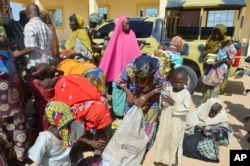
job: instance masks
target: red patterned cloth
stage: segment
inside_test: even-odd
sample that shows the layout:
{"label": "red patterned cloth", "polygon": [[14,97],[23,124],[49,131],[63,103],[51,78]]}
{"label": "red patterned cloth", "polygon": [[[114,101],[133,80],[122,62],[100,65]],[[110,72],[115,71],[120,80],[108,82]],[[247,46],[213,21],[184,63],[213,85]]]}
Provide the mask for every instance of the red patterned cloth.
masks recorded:
{"label": "red patterned cloth", "polygon": [[40,80],[31,78],[31,79],[28,80],[28,85],[29,87],[32,91],[34,95],[35,100],[34,103],[35,116],[36,120],[35,123],[37,132],[40,132],[48,129],[49,125],[49,124],[45,116],[45,109],[46,105],[49,101],[53,99],[54,93],[54,88],[46,89],[40,86],[39,85],[39,81]]}
{"label": "red patterned cloth", "polygon": [[63,102],[67,104],[71,107],[77,121],[84,121],[85,132],[86,130],[87,132],[90,128],[95,129],[100,129],[105,127],[110,124],[112,120],[111,118],[110,109],[108,106],[107,101],[97,89],[90,82],[80,75],[67,75],[59,79],[55,87],[55,93],[54,100]]}

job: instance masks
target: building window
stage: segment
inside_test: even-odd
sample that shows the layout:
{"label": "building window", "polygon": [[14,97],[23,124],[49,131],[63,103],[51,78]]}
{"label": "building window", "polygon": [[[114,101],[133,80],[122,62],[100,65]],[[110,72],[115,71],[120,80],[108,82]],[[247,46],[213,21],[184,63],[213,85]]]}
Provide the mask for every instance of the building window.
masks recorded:
{"label": "building window", "polygon": [[101,19],[102,17],[102,20],[107,21],[108,19],[108,7],[99,7],[98,12]]}
{"label": "building window", "polygon": [[214,11],[208,11],[207,27],[213,27],[217,24],[223,24],[229,27],[232,27],[233,26],[234,18],[234,10],[216,10]]}
{"label": "building window", "polygon": [[147,17],[156,17],[158,14],[158,8],[146,8],[145,11]]}
{"label": "building window", "polygon": [[62,8],[49,8],[48,11],[50,17],[52,22],[55,27],[62,27],[63,25],[63,12]]}
{"label": "building window", "polygon": [[156,17],[158,14],[158,8],[152,7],[144,7],[146,8],[141,8],[139,12],[139,16],[142,17]]}
{"label": "building window", "polygon": [[20,19],[19,12],[26,9],[23,8],[23,5],[21,3],[11,2],[10,1],[10,6],[12,9],[12,13],[14,20],[18,21]]}

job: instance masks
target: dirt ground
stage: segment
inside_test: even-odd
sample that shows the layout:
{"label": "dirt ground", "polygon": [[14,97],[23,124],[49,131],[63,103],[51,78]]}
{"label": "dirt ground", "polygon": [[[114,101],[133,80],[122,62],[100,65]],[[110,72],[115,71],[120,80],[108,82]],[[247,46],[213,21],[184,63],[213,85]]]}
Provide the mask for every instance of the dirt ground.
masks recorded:
{"label": "dirt ground", "polygon": [[[230,138],[230,144],[226,147],[220,147],[220,163],[214,163],[206,162],[190,158],[184,157],[183,155],[182,162],[182,166],[198,166],[202,165],[209,166],[230,166],[229,161],[230,163],[229,157],[231,148],[233,150],[250,149],[250,144],[246,141],[250,134],[247,134],[247,131],[250,130],[250,120],[244,124],[243,119],[246,115],[250,115],[250,110],[249,112],[250,104],[250,93],[247,95],[243,95],[244,90],[250,88],[250,76],[246,75],[239,79],[230,78],[228,84],[223,93],[219,97],[223,102],[228,114],[230,125],[233,131]],[[191,113],[200,104],[201,96],[201,84],[200,81],[195,92],[192,96],[192,103],[190,111]],[[154,158],[154,152],[155,148],[153,146],[146,156],[144,161],[143,166],[154,166],[153,162]],[[87,156],[93,154],[91,153],[87,153]]]}
{"label": "dirt ground", "polygon": [[[228,84],[223,93],[218,97],[222,100],[227,111],[230,125],[233,131],[230,138],[230,144],[226,147],[220,147],[220,153],[219,151],[220,159],[220,163],[214,163],[206,162],[190,158],[184,157],[183,155],[182,162],[182,166],[198,166],[202,165],[209,166],[229,166],[230,158],[229,160],[230,150],[250,149],[250,144],[246,141],[250,134],[247,133],[248,130],[250,130],[250,120],[247,122],[243,122],[243,118],[247,115],[250,115],[250,110],[249,112],[250,104],[250,93],[247,95],[243,95],[244,90],[250,88],[250,76],[246,75],[239,79],[230,78]],[[190,111],[191,113],[200,103],[201,95],[201,83],[199,83],[195,92],[192,96],[192,100],[193,102]],[[143,166],[153,166],[154,154],[154,145],[150,151],[149,151],[143,164]]]}

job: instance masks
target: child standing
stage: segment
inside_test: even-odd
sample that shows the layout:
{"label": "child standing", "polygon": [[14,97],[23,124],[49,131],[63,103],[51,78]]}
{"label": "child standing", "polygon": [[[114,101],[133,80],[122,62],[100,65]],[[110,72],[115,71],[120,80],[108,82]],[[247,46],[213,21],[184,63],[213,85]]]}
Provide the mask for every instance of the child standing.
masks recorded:
{"label": "child standing", "polygon": [[186,114],[188,113],[191,101],[191,97],[190,92],[183,87],[187,83],[188,77],[187,79],[188,73],[184,68],[180,67],[175,69],[170,78],[170,82],[172,87],[171,93],[167,95],[165,94],[161,94],[162,110],[160,118],[159,130],[156,137],[156,152],[154,161],[156,165],[162,164],[169,165],[180,165],[180,159],[182,155],[182,144],[184,136],[185,126]]}
{"label": "child standing", "polygon": [[72,134],[71,124],[75,118],[69,106],[62,102],[56,101],[51,101],[46,105],[45,112],[46,116],[48,120],[51,125],[46,131],[40,132],[38,137],[34,145],[30,148],[28,152],[28,156],[31,160],[39,165],[44,166],[54,166],[58,165],[63,166],[71,166],[70,156],[69,155],[73,141]]}

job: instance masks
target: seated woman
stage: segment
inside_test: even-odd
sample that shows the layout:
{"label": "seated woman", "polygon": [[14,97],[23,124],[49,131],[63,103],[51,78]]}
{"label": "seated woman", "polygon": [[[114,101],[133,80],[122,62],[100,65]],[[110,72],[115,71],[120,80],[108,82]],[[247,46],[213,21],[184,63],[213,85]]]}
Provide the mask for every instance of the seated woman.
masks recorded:
{"label": "seated woman", "polygon": [[227,146],[229,143],[229,138],[230,130],[226,110],[224,109],[220,100],[216,98],[210,98],[204,103],[199,106],[196,111],[193,112],[187,116],[186,125],[186,131],[187,135],[184,139],[183,146],[183,155],[190,157],[195,158],[206,161],[219,162],[219,150],[218,145],[222,145]]}
{"label": "seated woman", "polygon": [[84,21],[83,17],[81,15],[77,14],[74,14],[69,17],[70,25],[72,32],[69,38],[65,43],[65,49],[67,50],[62,50],[61,53],[60,57],[63,58],[72,58],[80,60],[91,61],[92,59],[92,53],[93,53],[91,45],[91,41],[85,29],[83,29]]}

